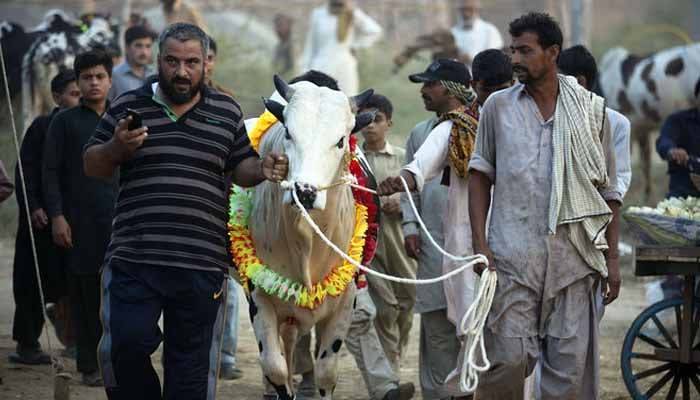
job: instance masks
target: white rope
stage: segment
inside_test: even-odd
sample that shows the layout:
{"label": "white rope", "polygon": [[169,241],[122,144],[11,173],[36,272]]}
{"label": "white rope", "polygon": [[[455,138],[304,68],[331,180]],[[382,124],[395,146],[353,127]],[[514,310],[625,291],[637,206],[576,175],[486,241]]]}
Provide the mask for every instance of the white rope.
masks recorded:
{"label": "white rope", "polygon": [[41,304],[42,314],[44,321],[44,325],[43,332],[46,338],[48,350],[52,360],[54,367],[58,368],[58,359],[54,357],[52,347],[51,338],[47,331],[46,323],[49,319],[45,307],[45,298],[37,256],[36,243],[27,193],[26,188],[26,183],[21,156],[19,137],[17,131],[8,83],[8,79],[5,61],[2,46],[0,46],[0,61],[2,69],[6,99],[9,111],[9,116],[13,133],[13,139],[16,151],[18,168],[21,180],[21,188],[24,198],[24,211],[26,214],[30,236],[35,271]]}
{"label": "white rope", "polygon": [[[478,384],[478,373],[487,371],[490,367],[490,362],[486,353],[483,335],[483,331],[489,311],[493,301],[497,284],[497,277],[496,272],[487,268],[483,272],[480,279],[476,297],[461,320],[460,326],[460,330],[465,337],[465,347],[466,351],[460,372],[460,390],[469,393],[474,392]],[[480,352],[479,358],[476,357],[477,348]],[[481,359],[482,364],[478,365],[478,359]]]}
{"label": "white rope", "polygon": [[[483,331],[495,294],[497,283],[497,275],[495,271],[486,268],[483,272],[478,285],[477,294],[461,321],[460,330],[465,337],[465,352],[460,373],[460,390],[469,393],[474,392],[478,384],[478,373],[487,371],[491,365],[486,352],[483,336]],[[399,175],[411,207],[423,232],[431,244],[444,256],[454,261],[467,261],[462,266],[441,276],[430,279],[413,279],[396,277],[375,271],[357,262],[351,258],[326,237],[301,203],[296,192],[294,182],[284,181],[279,184],[285,190],[290,190],[293,200],[301,212],[303,217],[321,239],[339,255],[350,263],[366,273],[394,282],[412,284],[429,284],[443,281],[468,269],[479,263],[485,264],[488,268],[488,260],[483,254],[477,254],[470,256],[456,256],[447,252],[437,243],[429,232],[418,212],[405,179]],[[357,184],[353,176],[341,178],[341,182],[359,190],[365,191],[377,195],[376,191]],[[477,360],[477,350],[481,351]],[[334,184],[329,187],[338,185]]]}
{"label": "white rope", "polygon": [[[433,246],[434,246],[445,256],[455,261],[466,261],[466,263],[454,270],[448,273],[438,277],[429,279],[419,279],[403,278],[385,274],[371,269],[354,260],[327,238],[318,226],[313,220],[298,198],[295,188],[295,182],[283,181],[279,184],[283,189],[291,191],[292,198],[302,214],[304,218],[314,231],[328,246],[345,260],[364,272],[393,282],[419,285],[437,283],[448,279],[477,264],[482,263],[488,265],[488,261],[486,257],[480,254],[461,257],[452,255],[441,248],[432,237],[420,217],[417,211],[414,203],[410,195],[410,191],[403,177],[401,178],[405,189],[408,194],[409,201],[418,220],[419,224]],[[348,185],[371,193],[376,194],[376,191],[360,186],[354,183],[350,177],[342,178]]]}

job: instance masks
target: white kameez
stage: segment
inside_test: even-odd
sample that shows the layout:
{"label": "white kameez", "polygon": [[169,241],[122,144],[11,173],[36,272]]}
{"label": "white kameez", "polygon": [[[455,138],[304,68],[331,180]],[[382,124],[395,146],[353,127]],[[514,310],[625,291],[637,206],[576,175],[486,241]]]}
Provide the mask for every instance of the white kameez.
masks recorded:
{"label": "white kameez", "polygon": [[382,36],[382,29],[377,22],[358,8],[354,8],[352,24],[344,41],[339,42],[337,32],[338,17],[330,13],[328,6],[322,6],[313,10],[310,18],[310,22],[304,50],[301,60],[301,72],[313,69],[326,73],[338,81],[340,89],[348,95],[356,95],[359,90],[359,81],[357,67],[357,61],[353,53],[354,49],[370,47]]}
{"label": "white kameez", "polygon": [[[468,206],[468,179],[458,177],[454,168],[450,168],[450,184],[448,190],[448,202],[443,222],[445,242],[445,250],[453,255],[466,256],[473,254]],[[415,176],[417,190],[421,191],[425,182],[443,173],[448,164],[448,150],[450,133],[454,122],[448,120],[437,125],[414,156],[414,160],[403,168]],[[447,303],[447,315],[451,322],[457,326],[473,300],[475,283],[477,276],[471,267],[464,272],[443,282]],[[447,273],[459,267],[462,263],[443,257],[443,273]]]}
{"label": "white kameez", "polygon": [[455,39],[455,42],[461,54],[468,54],[472,60],[479,52],[489,49],[501,49],[504,44],[501,34],[494,25],[479,18],[477,18],[474,22],[471,28],[468,29],[461,25],[454,26],[451,31]]}

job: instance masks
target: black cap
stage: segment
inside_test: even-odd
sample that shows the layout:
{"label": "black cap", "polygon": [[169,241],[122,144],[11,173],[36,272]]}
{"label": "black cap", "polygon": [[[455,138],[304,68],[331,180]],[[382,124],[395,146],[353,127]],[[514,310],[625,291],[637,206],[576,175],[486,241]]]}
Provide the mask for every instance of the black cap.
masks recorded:
{"label": "black cap", "polygon": [[471,76],[465,64],[451,59],[439,59],[431,63],[429,67],[422,73],[413,74],[409,76],[409,80],[415,83],[439,81],[449,81],[459,83],[469,87],[470,84]]}

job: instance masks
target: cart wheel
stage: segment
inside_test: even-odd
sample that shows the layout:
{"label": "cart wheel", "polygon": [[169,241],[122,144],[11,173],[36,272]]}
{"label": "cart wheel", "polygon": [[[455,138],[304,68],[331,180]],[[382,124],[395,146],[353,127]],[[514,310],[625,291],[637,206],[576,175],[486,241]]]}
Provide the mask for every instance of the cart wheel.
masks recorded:
{"label": "cart wheel", "polygon": [[[645,309],[634,321],[626,335],[621,353],[621,366],[623,379],[627,388],[633,399],[642,400],[656,398],[675,399],[680,392],[682,400],[700,399],[700,365],[660,360],[654,350],[658,348],[671,350],[678,348],[681,317],[683,310],[683,300],[679,297],[658,302]],[[700,298],[696,298],[691,329],[692,350],[700,350],[698,329],[700,313]]]}

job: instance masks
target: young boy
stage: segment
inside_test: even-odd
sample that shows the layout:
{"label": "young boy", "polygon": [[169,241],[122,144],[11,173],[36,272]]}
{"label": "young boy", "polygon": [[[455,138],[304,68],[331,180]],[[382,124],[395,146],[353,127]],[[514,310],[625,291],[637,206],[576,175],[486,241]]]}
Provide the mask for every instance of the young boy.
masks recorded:
{"label": "young boy", "polygon": [[[413,316],[412,311],[415,300],[415,288],[410,285],[392,283],[382,279],[377,279],[370,275],[368,279],[369,283],[369,291],[378,311],[375,323],[383,348],[394,370],[398,374],[401,354],[407,344]],[[363,150],[378,182],[398,173],[405,161],[405,150],[391,145],[386,139],[391,128],[393,107],[390,101],[384,96],[375,94],[366,104],[361,112],[376,111],[375,120],[362,131],[365,140]],[[382,223],[377,252],[372,263],[372,268],[383,273],[402,277],[415,278],[416,265],[406,254],[403,247],[403,236],[401,228],[400,194],[395,194],[381,198]]]}
{"label": "young boy", "polygon": [[74,61],[75,74],[81,94],[80,104],[57,114],[51,122],[44,147],[43,174],[43,195],[47,214],[50,219],[54,243],[67,251],[68,293],[76,325],[77,343],[77,369],[82,375],[82,382],[89,386],[102,386],[102,381],[97,358],[97,346],[102,333],[99,314],[101,301],[100,290],[100,271],[110,237],[117,185],[116,175],[104,180],[86,176],[83,166],[83,148],[93,134],[108,105],[107,97],[111,84],[112,60],[110,55],[100,50],[93,50],[79,54]]}

